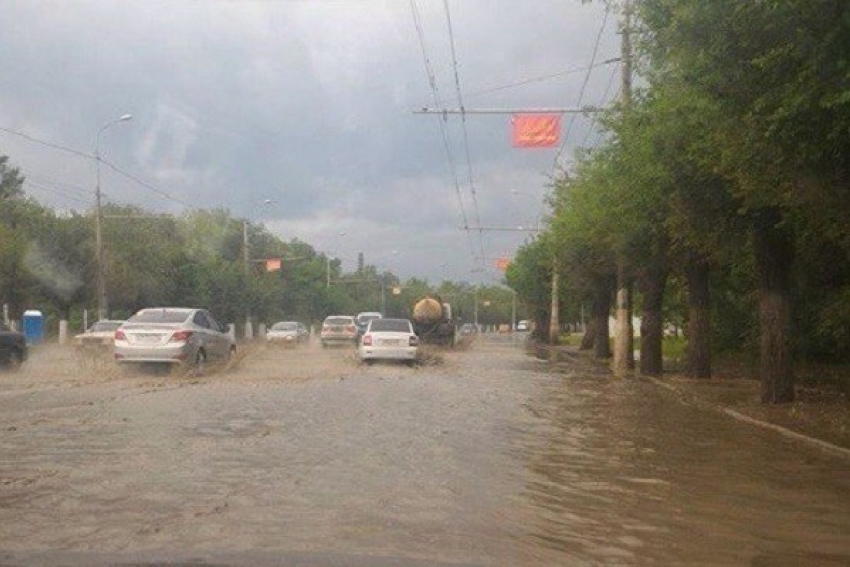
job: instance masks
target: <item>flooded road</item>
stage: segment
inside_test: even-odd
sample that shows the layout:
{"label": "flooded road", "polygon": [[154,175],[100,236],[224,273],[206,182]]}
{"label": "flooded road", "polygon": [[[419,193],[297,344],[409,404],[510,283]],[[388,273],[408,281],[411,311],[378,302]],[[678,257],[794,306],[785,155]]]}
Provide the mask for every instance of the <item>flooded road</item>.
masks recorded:
{"label": "flooded road", "polygon": [[616,380],[587,366],[555,370],[504,339],[484,337],[468,350],[443,354],[440,363],[417,368],[358,365],[351,349],[253,349],[233,368],[200,378],[125,375],[106,361],[84,359],[56,348],[37,353],[20,374],[0,374],[0,564],[99,563],[202,559],[218,564],[385,565],[468,564],[473,565],[847,565],[850,555],[850,461],[680,402],[671,392],[640,380]]}

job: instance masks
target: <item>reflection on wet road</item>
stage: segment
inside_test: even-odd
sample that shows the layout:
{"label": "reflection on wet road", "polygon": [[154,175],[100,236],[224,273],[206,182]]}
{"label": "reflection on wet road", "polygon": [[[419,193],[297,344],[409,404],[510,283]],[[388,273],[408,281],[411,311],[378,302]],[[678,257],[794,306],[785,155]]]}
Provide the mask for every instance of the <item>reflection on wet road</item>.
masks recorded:
{"label": "reflection on wet road", "polygon": [[0,548],[19,558],[44,551],[105,552],[130,557],[155,550],[166,557],[211,557],[255,551],[388,557],[484,565],[703,564],[749,565],[847,564],[850,560],[850,463],[709,411],[681,404],[671,393],[639,380],[618,381],[587,368],[557,373],[506,342],[480,340],[471,350],[446,354],[443,364],[419,368],[358,366],[348,350],[257,351],[234,370],[199,380],[120,376],[99,378],[90,370],[36,360],[22,375],[0,377]]}

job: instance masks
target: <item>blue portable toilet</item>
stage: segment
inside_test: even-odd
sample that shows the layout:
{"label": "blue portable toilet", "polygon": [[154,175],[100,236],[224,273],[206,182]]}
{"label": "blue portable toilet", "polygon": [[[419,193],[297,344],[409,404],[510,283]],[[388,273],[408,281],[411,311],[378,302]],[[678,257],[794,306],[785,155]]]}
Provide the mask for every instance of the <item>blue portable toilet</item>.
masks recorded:
{"label": "blue portable toilet", "polygon": [[37,344],[42,341],[44,333],[44,317],[41,311],[37,310],[25,310],[23,317],[23,330],[27,344]]}

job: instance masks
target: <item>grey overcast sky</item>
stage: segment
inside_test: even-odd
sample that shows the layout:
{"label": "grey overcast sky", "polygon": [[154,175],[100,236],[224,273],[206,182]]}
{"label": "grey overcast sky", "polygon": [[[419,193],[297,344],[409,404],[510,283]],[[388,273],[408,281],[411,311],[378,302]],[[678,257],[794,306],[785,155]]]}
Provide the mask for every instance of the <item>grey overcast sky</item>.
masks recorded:
{"label": "grey overcast sky", "polygon": [[[105,169],[101,187],[110,202],[139,204],[156,211],[179,213],[187,207],[227,207],[233,215],[259,222],[284,239],[296,237],[343,259],[345,269],[353,268],[360,250],[369,262],[403,276],[491,283],[501,278],[492,260],[475,260],[483,248],[485,258],[509,256],[529,237],[527,232],[464,232],[460,203],[442,141],[438,116],[415,115],[412,111],[433,102],[409,0],[0,0],[0,126],[92,153],[97,129],[125,113],[134,119],[109,128],[101,141],[102,156],[176,199],[170,200]],[[576,107],[600,29],[597,63],[619,57],[616,13],[609,15],[603,30],[604,3],[575,0],[448,0],[465,107]],[[448,116],[446,126],[469,226],[534,227],[538,222],[558,149],[519,149],[511,147],[509,115],[467,115],[469,157],[477,198],[472,200],[460,116]],[[42,146],[0,130],[0,150],[28,176],[27,192],[57,209],[85,210],[93,205],[94,167],[92,161]],[[457,103],[444,0],[416,0],[428,55],[441,97],[449,107]],[[602,105],[616,96],[619,80],[616,62],[597,66],[589,76],[582,104]],[[590,118],[577,115],[562,152],[567,160],[576,146],[597,140]]]}

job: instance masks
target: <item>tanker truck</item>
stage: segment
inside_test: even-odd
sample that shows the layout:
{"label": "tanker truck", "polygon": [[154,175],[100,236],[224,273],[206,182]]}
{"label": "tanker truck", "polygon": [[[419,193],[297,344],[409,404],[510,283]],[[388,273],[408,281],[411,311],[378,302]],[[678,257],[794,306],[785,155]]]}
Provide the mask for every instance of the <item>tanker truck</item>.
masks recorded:
{"label": "tanker truck", "polygon": [[414,331],[423,344],[436,344],[446,346],[454,346],[455,338],[455,323],[452,318],[451,305],[443,302],[438,298],[426,296],[414,305],[411,319]]}

